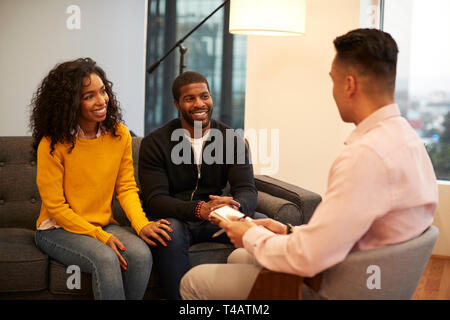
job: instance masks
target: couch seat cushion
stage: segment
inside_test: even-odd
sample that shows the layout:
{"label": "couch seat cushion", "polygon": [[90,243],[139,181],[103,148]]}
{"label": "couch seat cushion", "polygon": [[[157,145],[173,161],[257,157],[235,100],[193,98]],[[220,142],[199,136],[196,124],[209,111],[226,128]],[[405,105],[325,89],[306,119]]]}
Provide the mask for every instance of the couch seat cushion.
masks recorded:
{"label": "couch seat cushion", "polygon": [[93,298],[91,275],[87,273],[81,272],[80,285],[80,289],[75,288],[71,289],[68,288],[67,281],[72,275],[74,273],[67,273],[67,269],[68,267],[55,260],[50,259],[50,273],[49,289],[52,294],[75,295],[84,296],[88,299]]}
{"label": "couch seat cushion", "polygon": [[192,267],[200,264],[213,263],[227,263],[227,259],[230,253],[235,249],[233,245],[229,244],[225,244],[212,242],[203,242],[192,245],[189,249],[189,253],[190,263]]}
{"label": "couch seat cushion", "polygon": [[48,257],[36,247],[34,238],[35,232],[29,229],[15,228],[0,228],[0,292],[13,292],[36,291],[47,289],[48,261]]}

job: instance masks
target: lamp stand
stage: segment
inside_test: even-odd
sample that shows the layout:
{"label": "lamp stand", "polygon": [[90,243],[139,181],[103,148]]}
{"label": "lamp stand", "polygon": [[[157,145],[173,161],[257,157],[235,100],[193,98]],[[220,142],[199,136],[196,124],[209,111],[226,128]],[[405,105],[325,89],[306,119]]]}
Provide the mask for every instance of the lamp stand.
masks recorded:
{"label": "lamp stand", "polygon": [[183,69],[187,67],[184,64],[184,54],[186,53],[187,49],[187,48],[183,46],[183,42],[194,32],[219,10],[223,7],[228,3],[230,2],[230,0],[226,0],[196,26],[183,37],[175,43],[175,45],[164,54],[162,58],[161,58],[156,62],[148,69],[148,73],[152,73],[160,64],[172,51],[178,47],[179,47],[180,51],[180,69],[179,67],[180,75],[185,70]]}

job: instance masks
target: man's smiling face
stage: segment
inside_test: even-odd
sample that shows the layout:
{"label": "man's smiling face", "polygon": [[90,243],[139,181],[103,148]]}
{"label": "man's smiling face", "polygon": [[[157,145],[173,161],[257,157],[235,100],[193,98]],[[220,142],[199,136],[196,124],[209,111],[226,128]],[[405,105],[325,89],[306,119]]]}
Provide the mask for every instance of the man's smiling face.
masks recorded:
{"label": "man's smiling face", "polygon": [[206,83],[190,83],[192,84],[185,85],[180,88],[180,97],[178,101],[173,101],[180,113],[182,121],[193,129],[194,127],[194,121],[198,121],[202,123],[202,128],[206,128],[209,126],[213,108],[213,103],[212,98]]}

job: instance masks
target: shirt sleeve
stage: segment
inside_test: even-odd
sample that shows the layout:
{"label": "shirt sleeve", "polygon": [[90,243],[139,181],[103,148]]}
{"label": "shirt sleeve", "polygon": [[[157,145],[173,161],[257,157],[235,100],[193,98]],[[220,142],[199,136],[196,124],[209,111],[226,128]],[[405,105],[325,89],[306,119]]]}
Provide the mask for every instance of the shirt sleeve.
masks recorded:
{"label": "shirt sleeve", "polygon": [[367,147],[360,147],[346,150],[334,163],[330,171],[327,192],[322,202],[317,208],[308,224],[294,227],[293,233],[289,235],[277,235],[261,227],[253,227],[246,232],[243,238],[244,247],[254,255],[259,263],[270,270],[310,277],[344,260],[347,255],[362,236],[368,231],[374,220],[387,211],[390,206],[389,177],[386,166],[376,153]]}
{"label": "shirt sleeve", "polygon": [[126,141],[125,147],[121,161],[115,188],[116,193],[116,197],[120,203],[132,226],[138,235],[143,227],[151,223],[147,218],[142,208],[139,196],[138,194],[139,190],[137,187],[134,172],[132,153],[132,137],[127,129],[123,134]]}
{"label": "shirt sleeve", "polygon": [[111,235],[98,226],[92,224],[72,210],[65,197],[63,188],[64,166],[64,159],[62,153],[56,148],[51,156],[50,151],[50,139],[44,137],[40,142],[37,153],[37,184],[42,202],[51,218],[55,220],[57,224],[67,231],[74,233],[88,235],[104,243],[107,242]]}

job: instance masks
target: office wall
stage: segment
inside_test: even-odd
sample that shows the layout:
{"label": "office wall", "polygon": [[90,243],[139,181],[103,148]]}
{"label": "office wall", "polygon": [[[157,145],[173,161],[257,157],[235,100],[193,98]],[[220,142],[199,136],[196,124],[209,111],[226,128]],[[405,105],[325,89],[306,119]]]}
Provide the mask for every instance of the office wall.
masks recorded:
{"label": "office wall", "polygon": [[145,71],[146,0],[41,0],[37,1],[27,0],[0,0],[0,136],[11,136],[30,135],[28,128],[28,107],[33,93],[42,79],[56,63],[80,57],[91,57],[103,68],[114,85],[113,89],[116,93],[123,109],[125,121],[129,128],[139,135],[143,135]]}
{"label": "office wall", "polygon": [[[306,35],[301,37],[248,37],[245,129],[279,129],[279,171],[272,176],[314,191],[323,195],[325,191],[329,169],[333,161],[344,147],[343,143],[354,126],[342,122],[332,96],[332,84],[329,73],[335,52],[332,42],[336,37],[359,26],[360,0],[355,0],[307,0]],[[256,173],[260,173],[266,166],[260,162],[254,165]]]}

